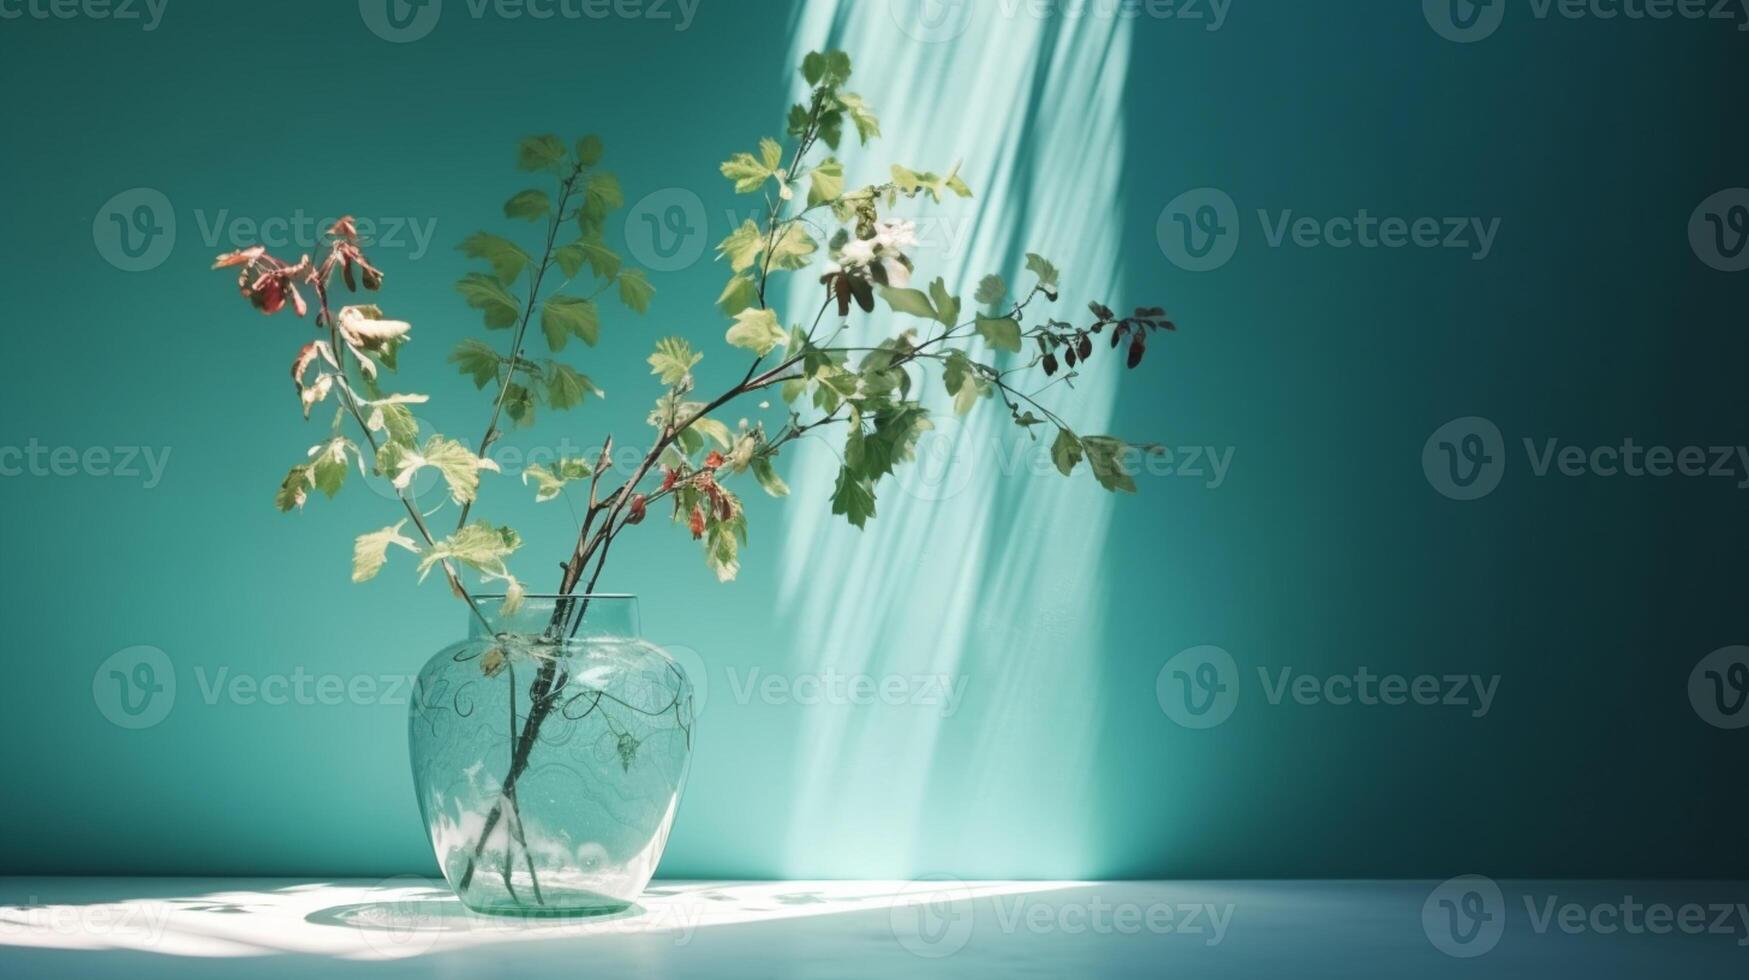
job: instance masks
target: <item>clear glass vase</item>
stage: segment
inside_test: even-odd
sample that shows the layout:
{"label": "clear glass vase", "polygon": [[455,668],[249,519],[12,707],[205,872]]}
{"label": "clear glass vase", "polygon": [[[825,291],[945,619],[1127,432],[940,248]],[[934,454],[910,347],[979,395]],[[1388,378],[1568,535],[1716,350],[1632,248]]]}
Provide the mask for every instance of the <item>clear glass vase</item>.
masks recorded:
{"label": "clear glass vase", "polygon": [[487,623],[471,617],[470,637],[435,654],[419,675],[410,712],[409,739],[415,790],[437,859],[449,884],[463,903],[476,912],[569,915],[615,912],[632,904],[653,876],[665,846],[686,777],[693,729],[692,688],[683,671],[665,651],[641,639],[636,599],[626,595],[528,596],[514,612],[505,612],[501,596],[475,597]]}

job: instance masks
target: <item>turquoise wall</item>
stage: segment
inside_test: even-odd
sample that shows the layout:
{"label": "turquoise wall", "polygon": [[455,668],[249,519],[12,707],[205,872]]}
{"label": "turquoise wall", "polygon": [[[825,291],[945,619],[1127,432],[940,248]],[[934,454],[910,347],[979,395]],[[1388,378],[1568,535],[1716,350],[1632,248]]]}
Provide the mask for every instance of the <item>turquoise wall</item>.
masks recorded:
{"label": "turquoise wall", "polygon": [[[945,426],[863,533],[825,514],[831,450],[812,444],[785,458],[795,498],[755,502],[741,580],[718,586],[682,532],[649,525],[617,552],[603,587],[640,594],[647,636],[680,651],[706,688],[693,775],[662,873],[683,876],[860,876],[1743,875],[1740,713],[1709,707],[1708,669],[1727,679],[1749,632],[1742,605],[1746,458],[1723,477],[1536,474],[1545,447],[1742,445],[1743,275],[1705,232],[1715,193],[1749,184],[1749,142],[1722,95],[1746,81],[1740,22],[1568,18],[1512,2],[1461,42],[1440,4],[1152,4],[1133,17],[1028,4],[632,3],[633,16],[532,16],[450,0],[396,35],[376,1],[290,5],[170,2],[144,21],[26,16],[0,21],[6,373],[0,400],[0,518],[11,570],[0,605],[11,639],[0,697],[0,872],[384,874],[432,870],[406,769],[403,678],[466,627],[457,603],[396,567],[364,587],[347,581],[351,536],[393,521],[393,500],[359,484],[292,517],[272,512],[272,489],[326,427],[300,421],[285,374],[301,326],[251,314],[209,262],[263,222],[353,214],[384,223],[385,307],[416,325],[401,375],[434,398],[420,416],[447,433],[477,435],[487,404],[443,359],[478,324],[449,288],[467,266],[453,247],[522,186],[509,152],[521,134],[601,132],[631,208],[609,233],[654,272],[659,297],[645,320],[610,312],[600,346],[572,358],[609,397],[515,434],[510,449],[552,453],[638,429],[656,389],[642,360],[655,337],[681,333],[707,352],[702,385],[734,381],[713,308],[723,270],[684,249],[720,239],[746,212],[714,165],[780,127],[798,53],[828,43],[847,48],[888,135],[851,172],[964,161],[979,197],[928,224],[919,263],[964,284],[1041,250],[1065,269],[1067,313],[1091,300],[1166,305],[1181,325],[1134,374],[1096,360],[1072,417],[1175,450],[1128,498],[1032,471],[1033,455],[993,414]],[[571,515],[499,477],[481,508],[530,540],[515,570],[540,587],[575,535]],[[1442,425],[1471,416],[1492,422],[1498,486],[1478,499],[1442,471]],[[1463,220],[1461,247],[1336,247],[1361,215]],[[1359,675],[1471,677],[1455,705],[1335,703]],[[816,691],[851,673],[898,683],[904,704],[856,704]],[[132,716],[109,669],[141,662],[165,689]],[[132,257],[113,222],[144,203],[162,246]],[[679,203],[693,235],[653,242],[642,219]],[[1188,711],[1179,672],[1225,687],[1207,712]],[[286,684],[291,704],[246,692]]]}

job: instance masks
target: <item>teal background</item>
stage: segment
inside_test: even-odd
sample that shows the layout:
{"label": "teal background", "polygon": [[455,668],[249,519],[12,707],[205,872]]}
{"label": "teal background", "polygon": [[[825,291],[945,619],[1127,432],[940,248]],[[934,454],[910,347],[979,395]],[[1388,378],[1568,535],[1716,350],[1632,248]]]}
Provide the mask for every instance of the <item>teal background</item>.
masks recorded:
{"label": "teal background", "polygon": [[[466,628],[459,606],[397,562],[366,587],[347,581],[350,538],[394,520],[392,502],[358,485],[289,518],[272,512],[272,489],[326,425],[300,421],[285,367],[308,327],[251,313],[211,264],[200,217],[359,214],[436,222],[429,253],[381,249],[386,309],[416,325],[400,384],[435,396],[420,416],[444,431],[476,438],[486,401],[442,361],[454,341],[480,331],[449,287],[467,266],[453,248],[522,186],[510,149],[526,132],[601,133],[630,203],[665,187],[699,194],[715,241],[747,206],[715,172],[716,162],[780,128],[796,53],[830,38],[857,53],[857,82],[896,139],[874,144],[860,166],[969,164],[979,256],[1013,273],[1026,246],[1065,269],[1064,316],[1089,299],[1167,306],[1181,325],[1133,374],[1096,359],[1080,411],[1140,440],[1234,448],[1227,481],[1145,477],[1140,495],[1109,499],[1090,483],[981,469],[946,502],[890,487],[866,532],[824,521],[824,493],[755,502],[741,580],[719,587],[681,531],[650,525],[616,555],[603,587],[641,594],[646,635],[709,663],[693,776],[661,873],[676,876],[1587,876],[1743,876],[1743,732],[1708,727],[1687,703],[1688,673],[1708,651],[1745,640],[1742,491],[1731,480],[1532,479],[1518,442],[1742,444],[1745,278],[1697,262],[1685,226],[1703,197],[1749,181],[1739,112],[1749,36],[1718,23],[1534,20],[1517,4],[1495,37],[1461,46],[1431,32],[1418,4],[1234,3],[1219,31],[1177,21],[1005,18],[981,4],[961,37],[924,44],[899,29],[904,6],[703,2],[687,31],[657,20],[471,19],[457,0],[428,38],[391,45],[365,29],[357,4],[170,3],[155,31],[107,21],[0,21],[5,359],[0,445],[170,447],[164,479],[1,477],[8,671],[0,689],[0,873],[388,874],[434,868],[412,801],[401,704],[267,705],[203,699],[200,679],[229,674],[406,675]],[[657,306],[641,321],[609,305],[601,346],[570,355],[610,396],[512,437],[522,447],[585,446],[637,428],[657,390],[642,361],[655,337],[679,333],[707,352],[703,386],[733,380],[713,303],[724,273],[708,260],[653,279]],[[1266,247],[1255,209],[1328,216],[1371,213],[1500,217],[1493,255]],[[1500,674],[1493,710],[1268,705],[1255,668],[1321,673]],[[790,676],[831,667],[882,674],[950,670],[967,685],[960,710],[769,703],[732,694],[752,669]],[[1513,459],[1497,492],[1467,504],[1434,493],[1419,464],[1429,433],[1469,414],[1497,422]],[[1168,657],[1202,643],[1231,651],[1246,685],[1232,720],[1209,732],[1182,729],[1161,710],[1154,684]],[[1232,195],[1243,225],[1234,260],[1210,273],[1180,271],[1160,250],[1155,220],[1178,193],[1209,185]],[[174,203],[179,238],[167,262],[144,273],[117,270],[96,249],[92,222],[115,193],[153,187]],[[93,672],[118,649],[159,647],[175,666],[177,702],[162,724],[133,732],[94,707]],[[524,531],[517,571],[538,588],[570,545],[571,517],[501,476],[480,511]],[[831,457],[810,445],[788,462],[799,492]],[[987,270],[928,254],[968,291]]]}

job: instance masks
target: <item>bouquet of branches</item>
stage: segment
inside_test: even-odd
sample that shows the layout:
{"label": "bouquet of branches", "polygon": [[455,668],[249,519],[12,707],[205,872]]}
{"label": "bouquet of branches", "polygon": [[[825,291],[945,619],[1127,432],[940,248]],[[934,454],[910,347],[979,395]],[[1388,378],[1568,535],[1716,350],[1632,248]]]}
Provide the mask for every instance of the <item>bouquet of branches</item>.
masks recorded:
{"label": "bouquet of branches", "polygon": [[[516,149],[519,168],[547,179],[512,196],[502,205],[506,219],[545,228],[534,248],[485,230],[467,237],[458,248],[484,265],[455,284],[462,299],[501,340],[464,338],[448,359],[492,400],[484,431],[471,442],[425,430],[411,409],[426,395],[387,389],[411,326],[370,303],[336,303],[336,288],[377,293],[385,283],[349,217],[328,228],[316,258],[281,259],[259,245],[222,255],[214,267],[237,269],[240,293],[262,314],[312,316],[317,336],[301,346],[290,369],[304,417],[334,402],[331,430],[282,479],[275,500],[282,511],[302,508],[317,491],[332,498],[355,468],[392,484],[404,516],[355,540],[351,578],[362,583],[378,575],[394,549],[410,553],[422,578],[437,570],[490,636],[509,643],[557,644],[577,625],[619,536],[660,508],[701,543],[706,563],[721,581],[736,577],[749,528],[738,485],[749,481],[774,498],[790,493],[775,464],[782,452],[803,435],[842,432],[841,462],[828,506],[859,529],[874,515],[881,482],[911,459],[932,418],[921,397],[928,385],[941,385],[956,414],[997,403],[1030,438],[1049,440],[1052,462],[1067,477],[1084,465],[1108,491],[1135,491],[1128,467],[1139,447],[1110,435],[1077,433],[1041,398],[1046,388],[1072,390],[1078,373],[1100,347],[1121,348],[1130,369],[1142,362],[1151,335],[1175,328],[1159,307],[1137,308],[1126,317],[1097,302],[1077,325],[1037,311],[1036,304],[1058,300],[1059,271],[1039,254],[1027,254],[1025,282],[1016,288],[994,274],[982,276],[968,304],[939,275],[924,285],[914,269],[915,224],[895,214],[900,205],[973,194],[954,167],[939,173],[893,165],[885,182],[848,187],[838,152],[852,134],[862,147],[881,134],[877,116],[848,86],[852,65],[844,52],[810,53],[800,67],[808,95],[789,109],[785,140],[767,137],[719,165],[738,193],[764,195],[763,218],[748,218],[716,247],[730,274],[717,302],[727,345],[746,362],[737,382],[713,394],[700,394],[693,372],[704,356],[683,336],[658,339],[647,361],[661,391],[648,415],[647,448],[616,456],[614,436],[600,438],[600,451],[524,467],[520,477],[540,502],[583,494],[580,529],[563,560],[552,621],[539,637],[500,635],[463,580],[466,573],[502,586],[501,614],[511,616],[527,594],[508,563],[524,542],[513,528],[472,518],[483,475],[501,472],[489,454],[508,426],[532,424],[537,410],[571,411],[602,392],[563,356],[574,339],[591,348],[602,330],[599,303],[610,291],[632,313],[645,313],[655,293],[646,275],[625,265],[606,240],[607,218],[624,204],[618,179],[602,168],[603,142],[591,134],[568,144],[552,134],[525,138]],[[525,716],[512,709],[509,765],[456,887],[464,895],[499,821],[522,828],[516,785],[567,680],[545,656],[524,690]],[[802,311],[781,311],[772,303],[775,274],[817,278]],[[782,417],[727,425],[718,415],[751,395],[762,410],[780,400]],[[518,689],[504,651],[494,646],[477,660],[486,678],[502,674]],[[428,509],[414,482],[422,472],[439,478],[449,500]],[[879,331],[852,328],[863,321],[890,325]]]}
{"label": "bouquet of branches", "polygon": [[[698,394],[693,371],[704,357],[682,336],[658,339],[647,361],[662,390],[648,416],[648,447],[634,465],[616,467],[611,434],[596,453],[526,467],[520,476],[542,502],[586,486],[586,505],[557,586],[558,594],[591,593],[617,540],[658,506],[702,544],[705,560],[720,580],[735,578],[749,527],[734,481],[745,476],[775,498],[789,493],[774,460],[802,435],[840,427],[844,444],[829,508],[860,529],[874,515],[880,482],[909,460],[931,417],[919,396],[928,384],[941,384],[961,415],[992,401],[1033,438],[1048,438],[1055,467],[1068,476],[1083,464],[1108,491],[1135,491],[1126,462],[1140,447],[1110,435],[1077,433],[1040,400],[1044,389],[1072,383],[1099,347],[1122,348],[1128,368],[1141,363],[1151,334],[1175,328],[1160,307],[1137,308],[1125,317],[1096,302],[1079,325],[1034,312],[1035,302],[1058,300],[1059,270],[1036,253],[1026,256],[1027,282],[1015,288],[994,274],[981,277],[968,305],[940,276],[923,285],[908,251],[918,244],[914,222],[892,216],[901,201],[973,195],[955,167],[942,174],[893,165],[884,183],[851,187],[837,155],[851,130],[862,147],[880,135],[879,119],[861,97],[847,89],[852,65],[843,51],[810,53],[801,68],[809,94],[789,109],[785,142],[768,136],[719,165],[738,193],[765,195],[763,220],[748,218],[716,247],[730,274],[717,304],[727,325],[722,339],[748,360],[738,382],[708,397]],[[593,347],[602,325],[598,302],[612,289],[625,309],[644,314],[655,292],[644,273],[626,266],[605,240],[607,218],[624,203],[618,179],[602,168],[603,142],[591,134],[569,145],[552,134],[521,140],[517,165],[550,183],[517,191],[502,207],[507,220],[544,225],[545,234],[533,250],[508,237],[481,230],[458,245],[485,266],[455,284],[463,301],[506,340],[464,339],[448,358],[492,398],[485,431],[472,443],[422,429],[410,407],[428,398],[384,387],[411,328],[373,304],[334,305],[336,280],[350,293],[381,291],[385,276],[368,258],[351,218],[329,227],[319,257],[286,261],[257,246],[221,255],[214,268],[237,268],[240,293],[262,314],[313,315],[318,336],[300,348],[290,369],[304,416],[335,401],[331,433],[286,474],[275,497],[280,510],[300,509],[316,491],[333,497],[355,467],[392,483],[406,516],[355,540],[352,575],[356,582],[377,576],[393,548],[411,553],[422,577],[437,570],[485,622],[462,578],[466,570],[501,586],[512,608],[526,592],[508,562],[524,541],[513,528],[470,518],[484,473],[500,471],[488,454],[508,425],[531,425],[537,409],[569,410],[602,393],[590,378],[560,358],[573,339]],[[781,422],[728,425],[715,416],[739,400],[774,391],[787,409]],[[770,290],[777,273],[818,277],[814,300],[799,315],[774,307]],[[445,529],[417,498],[413,478],[428,469],[440,476],[456,515]],[[877,344],[845,340],[860,317],[892,323]]]}

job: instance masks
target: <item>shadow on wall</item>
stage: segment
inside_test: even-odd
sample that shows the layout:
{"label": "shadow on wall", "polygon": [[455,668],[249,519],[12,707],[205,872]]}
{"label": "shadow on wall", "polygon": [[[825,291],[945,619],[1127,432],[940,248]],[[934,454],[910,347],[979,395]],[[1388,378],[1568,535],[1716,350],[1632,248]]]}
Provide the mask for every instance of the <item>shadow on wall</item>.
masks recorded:
{"label": "shadow on wall", "polygon": [[[861,533],[822,508],[785,508],[780,610],[795,637],[795,674],[865,675],[910,693],[906,705],[813,707],[800,717],[786,874],[852,876],[861,874],[1074,875],[1089,867],[1091,765],[1102,700],[1095,663],[1105,642],[1094,597],[1104,592],[1101,558],[1112,501],[1083,470],[1067,481],[1050,466],[1049,434],[1034,440],[994,399],[957,418],[937,373],[930,371],[921,384],[935,427],[919,444],[917,459],[879,487],[878,517]],[[1040,297],[1026,315],[1071,318],[1091,300],[1110,301],[1122,275],[1115,230],[1124,129],[1121,102],[1127,65],[1128,24],[1120,19],[1002,16],[993,6],[948,5],[945,23],[922,17],[929,4],[810,4],[794,30],[791,65],[812,49],[841,48],[853,58],[852,85],[880,114],[884,136],[866,149],[848,147],[847,186],[883,182],[890,162],[943,174],[959,160],[973,199],[900,201],[893,215],[918,221],[918,284],[940,277],[967,302],[982,275],[998,273],[1017,291],[1032,288],[1023,255],[1035,250],[1063,269],[1064,294],[1054,306]],[[1043,400],[1081,432],[1108,432],[1120,366],[1111,358]],[[834,432],[797,453],[790,481],[801,499],[828,498],[836,478],[843,435]],[[851,324],[852,341],[877,341],[910,324],[881,317]],[[790,286],[789,309],[809,308],[819,287],[799,278]]]}

